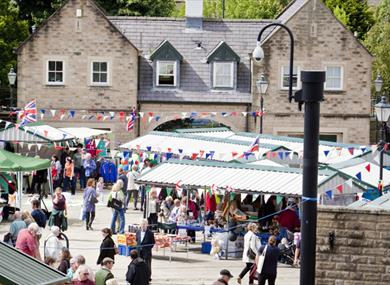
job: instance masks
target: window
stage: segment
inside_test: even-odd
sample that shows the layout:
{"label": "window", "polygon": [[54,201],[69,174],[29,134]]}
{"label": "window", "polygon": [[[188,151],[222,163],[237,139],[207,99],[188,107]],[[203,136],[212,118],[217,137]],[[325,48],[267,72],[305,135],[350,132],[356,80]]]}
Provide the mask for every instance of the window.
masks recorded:
{"label": "window", "polygon": [[64,84],[64,62],[62,61],[48,61],[47,64],[47,83],[50,84],[56,85],[56,84],[60,85]]}
{"label": "window", "polygon": [[[289,70],[289,66],[282,66],[281,79],[281,89],[286,90],[289,88],[289,74],[290,74]],[[293,89],[295,90],[299,88],[300,84],[299,85],[300,79],[300,75],[299,68],[295,66],[293,68],[293,74],[292,78],[293,82]]]}
{"label": "window", "polygon": [[158,86],[176,86],[176,61],[157,61],[157,65],[156,84]]}
{"label": "window", "polygon": [[106,62],[101,62],[95,61],[93,62],[92,63],[92,79],[91,81],[93,85],[108,85],[108,63]]}
{"label": "window", "polygon": [[325,90],[343,90],[343,70],[341,66],[328,66],[324,69],[326,70],[326,75]]}
{"label": "window", "polygon": [[218,88],[233,88],[234,84],[234,63],[232,62],[214,62],[213,67],[213,87]]}

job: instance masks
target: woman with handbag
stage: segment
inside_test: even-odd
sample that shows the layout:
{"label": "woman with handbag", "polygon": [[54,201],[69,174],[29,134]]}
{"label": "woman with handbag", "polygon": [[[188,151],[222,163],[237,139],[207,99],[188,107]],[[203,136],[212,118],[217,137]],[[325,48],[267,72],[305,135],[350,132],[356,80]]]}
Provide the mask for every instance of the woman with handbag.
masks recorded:
{"label": "woman with handbag", "polygon": [[267,245],[261,246],[256,257],[256,261],[258,276],[258,285],[264,285],[268,279],[268,285],[275,285],[275,282],[277,274],[277,267],[278,259],[280,254],[280,250],[276,244],[276,237],[272,235],[269,237]]}
{"label": "woman with handbag", "polygon": [[123,180],[118,180],[113,186],[108,198],[108,202],[107,206],[112,208],[113,209],[113,213],[111,223],[111,229],[114,235],[115,233],[116,235],[116,221],[119,216],[119,233],[122,234],[124,233],[125,223],[124,206],[125,198],[124,194],[122,190],[122,183],[119,183]]}
{"label": "woman with handbag", "polygon": [[[238,283],[241,284],[242,278],[250,271],[253,266],[255,262],[256,254],[257,253],[260,246],[260,242],[258,236],[257,238],[256,234],[258,227],[256,223],[249,223],[247,228],[248,230],[244,237],[244,248],[242,260],[246,265],[240,274],[237,280]],[[254,284],[254,280],[250,275],[249,280],[249,284]]]}
{"label": "woman with handbag", "polygon": [[83,200],[84,210],[86,217],[86,230],[92,230],[92,224],[95,218],[95,204],[98,202],[97,195],[95,187],[95,181],[93,178],[89,178],[87,182],[87,186],[84,191],[83,196]]}

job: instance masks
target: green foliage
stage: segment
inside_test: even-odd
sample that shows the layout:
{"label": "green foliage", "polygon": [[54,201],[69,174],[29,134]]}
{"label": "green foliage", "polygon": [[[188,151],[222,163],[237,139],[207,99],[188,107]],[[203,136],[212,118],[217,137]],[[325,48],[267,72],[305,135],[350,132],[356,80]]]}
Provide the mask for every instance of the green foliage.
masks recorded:
{"label": "green foliage", "polygon": [[369,49],[375,57],[373,65],[373,74],[372,72],[373,81],[378,73],[382,76],[384,83],[383,90],[390,92],[390,0],[382,0],[380,5],[377,8],[375,12],[375,18],[376,22],[375,24],[368,33],[365,43]]}
{"label": "green foliage", "polygon": [[119,0],[120,6],[118,13],[119,15],[136,16],[164,17],[167,17],[172,15],[175,9],[175,5],[176,5],[174,0]]}
{"label": "green foliage", "polygon": [[325,4],[331,9],[335,16],[353,32],[357,32],[359,39],[364,40],[367,33],[370,29],[374,23],[374,19],[372,10],[368,5],[366,0],[324,0]]}
{"label": "green foliage", "polygon": [[0,78],[2,86],[8,86],[8,80],[7,75],[11,67],[16,68],[16,55],[13,50],[18,47],[20,43],[28,36],[28,27],[27,22],[23,20],[19,20],[18,15],[18,11],[17,6],[11,4],[10,0],[0,0],[0,68]]}
{"label": "green foliage", "polygon": [[[230,19],[272,19],[276,17],[281,11],[290,1],[288,0],[225,0],[225,18]],[[203,11],[205,18],[222,18],[222,0],[204,0],[204,4]],[[185,10],[184,5],[176,11],[174,15],[178,17],[183,17],[185,14]]]}

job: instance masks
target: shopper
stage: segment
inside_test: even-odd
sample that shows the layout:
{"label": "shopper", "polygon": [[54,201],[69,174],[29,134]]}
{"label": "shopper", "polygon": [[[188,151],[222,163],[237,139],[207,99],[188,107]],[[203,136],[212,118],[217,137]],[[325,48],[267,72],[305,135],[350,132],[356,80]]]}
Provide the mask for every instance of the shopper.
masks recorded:
{"label": "shopper", "polygon": [[119,215],[120,225],[119,233],[122,234],[124,233],[125,222],[124,209],[124,195],[122,191],[121,190],[121,183],[117,183],[120,181],[114,184],[108,198],[108,205],[110,205],[113,209],[113,211],[111,223],[111,229],[114,235],[115,233],[116,235],[116,220]]}
{"label": "shopper", "polygon": [[50,257],[52,258],[56,261],[58,261],[59,257],[61,251],[64,246],[60,238],[60,233],[61,235],[60,228],[57,226],[52,226],[50,230],[51,230],[51,234],[47,237],[44,243],[44,255],[46,259],[46,257]]}
{"label": "shopper", "polygon": [[157,191],[154,189],[153,188],[150,192],[148,201],[147,212],[147,217],[149,226],[153,229],[157,228],[158,216],[159,209],[159,205],[157,197]]}
{"label": "shopper", "polygon": [[150,271],[150,276],[152,272],[151,261],[152,263],[152,249],[154,246],[155,242],[154,235],[152,231],[148,229],[148,221],[145,219],[143,219],[140,225],[140,229],[136,232],[137,250],[138,248],[139,257],[141,257],[145,261],[148,266]]}
{"label": "shopper", "polygon": [[61,174],[62,167],[60,162],[57,156],[55,155],[52,156],[51,167],[51,173],[53,181],[53,188],[55,189],[58,187],[60,187],[62,182],[61,177],[62,177]]}
{"label": "shopper", "polygon": [[97,195],[95,187],[95,181],[93,178],[89,178],[87,182],[87,186],[84,190],[83,195],[83,200],[84,210],[86,217],[86,230],[92,230],[92,224],[95,218],[95,204],[98,202]]}
{"label": "shopper", "polygon": [[41,259],[40,256],[37,236],[41,234],[41,228],[35,223],[31,223],[28,227],[27,229],[22,229],[19,233],[16,241],[16,245],[15,247],[26,254],[39,260]]}
{"label": "shopper", "polygon": [[[250,223],[247,228],[248,228],[248,232],[245,234],[244,239],[244,248],[242,260],[246,265],[240,274],[237,280],[238,283],[241,284],[241,281],[244,276],[250,271],[255,262],[256,254],[257,253],[260,246],[260,243],[259,239],[256,235],[257,229],[258,228],[256,223]],[[250,277],[249,278],[249,284],[253,284],[254,280]]]}
{"label": "shopper", "polygon": [[67,229],[67,208],[66,199],[64,195],[62,193],[62,189],[58,187],[55,191],[54,196],[52,200],[53,205],[53,209],[49,218],[48,225],[51,226],[55,225],[59,227],[62,231],[66,231]]}
{"label": "shopper", "polygon": [[126,281],[132,285],[148,285],[150,281],[151,273],[148,266],[143,259],[139,257],[137,250],[133,250],[130,252],[131,262],[128,267],[128,270],[126,274]]}
{"label": "shopper", "polygon": [[73,155],[74,170],[74,174],[75,176],[73,182],[74,186],[73,186],[76,190],[77,180],[78,178],[80,182],[80,189],[84,189],[85,188],[85,184],[84,186],[83,182],[84,181],[83,176],[86,174],[82,172],[83,170],[83,164],[82,155],[83,157],[82,150],[82,145],[80,144],[78,144],[76,149]]}
{"label": "shopper", "polygon": [[59,262],[58,271],[63,272],[61,273],[67,274],[68,270],[70,267],[70,261],[71,257],[69,249],[65,247],[63,247],[60,252],[59,257]]}
{"label": "shopper", "polygon": [[229,280],[234,277],[232,275],[228,270],[224,269],[220,271],[220,276],[218,280],[213,283],[213,285],[228,285]]}
{"label": "shopper", "polygon": [[[270,236],[267,245],[261,246],[256,257],[256,264],[258,265],[259,256],[263,254],[265,256],[263,266],[258,276],[259,285],[264,285],[268,279],[268,285],[275,285],[275,282],[277,274],[277,267],[278,259],[280,254],[280,250],[276,244],[276,236]],[[258,266],[258,273],[260,268]]]}
{"label": "shopper", "polygon": [[87,180],[90,178],[95,178],[96,164],[92,157],[90,153],[87,153],[83,161],[83,167],[85,171],[85,179]]}
{"label": "shopper", "polygon": [[122,180],[123,182],[122,189],[120,190],[122,190],[124,195],[126,196],[128,184],[128,179],[126,175],[126,172],[122,169],[124,168],[119,168],[118,173],[119,173],[118,180]]}
{"label": "shopper", "polygon": [[13,246],[15,246],[15,245],[19,232],[23,229],[27,228],[26,222],[22,220],[22,214],[20,211],[16,211],[13,216],[14,219],[10,226],[9,232],[10,234],[10,239]]}
{"label": "shopper", "polygon": [[67,157],[66,160],[64,167],[64,178],[63,191],[65,192],[69,191],[68,190],[69,187],[71,190],[71,194],[74,195],[75,195],[75,186],[73,182],[74,176],[74,165],[72,160],[71,157]]}
{"label": "shopper", "polygon": [[44,228],[46,227],[47,217],[45,213],[44,213],[42,209],[40,209],[40,204],[39,200],[35,199],[34,198],[31,202],[32,206],[32,210],[31,215],[36,223],[40,226],[38,227]]}
{"label": "shopper", "polygon": [[96,190],[97,194],[99,197],[99,202],[100,204],[104,204],[105,203],[104,198],[104,181],[103,177],[99,177],[98,181],[96,185]]}
{"label": "shopper", "polygon": [[138,187],[139,187],[135,182],[139,175],[138,170],[138,166],[133,164],[132,169],[132,170],[127,173],[127,177],[128,181],[127,185],[127,189],[126,204],[125,202],[126,207],[125,210],[129,209],[128,208],[128,204],[133,196],[133,200],[134,210],[138,210],[137,206],[138,200]]}
{"label": "shopper", "polygon": [[76,279],[72,281],[74,285],[95,285],[95,282],[90,279],[90,274],[91,274],[87,266],[83,265],[80,265],[76,272],[75,271]]}
{"label": "shopper", "polygon": [[98,265],[102,263],[105,258],[109,258],[113,260],[115,260],[116,248],[116,246],[112,238],[112,233],[111,229],[107,228],[103,228],[101,232],[103,237],[103,240],[100,246],[100,253],[97,262]]}
{"label": "shopper", "polygon": [[114,279],[114,276],[111,271],[113,267],[114,263],[114,260],[108,257],[107,257],[102,260],[102,264],[101,269],[98,270],[95,275],[95,281],[96,285],[106,285],[108,280],[110,280]]}

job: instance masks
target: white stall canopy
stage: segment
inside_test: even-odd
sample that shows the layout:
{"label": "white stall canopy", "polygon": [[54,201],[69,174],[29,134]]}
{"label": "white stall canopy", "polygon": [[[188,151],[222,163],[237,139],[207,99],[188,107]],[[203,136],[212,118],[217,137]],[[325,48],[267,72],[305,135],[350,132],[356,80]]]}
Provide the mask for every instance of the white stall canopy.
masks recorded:
{"label": "white stall canopy", "polygon": [[111,133],[111,131],[107,130],[100,129],[96,129],[84,127],[72,127],[70,128],[60,128],[60,130],[69,134],[79,139],[83,139],[88,138],[95,137],[106,134]]}

